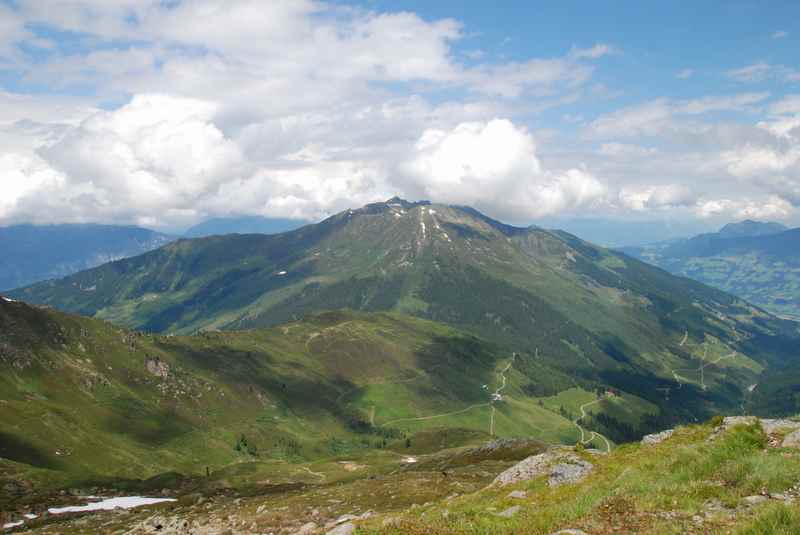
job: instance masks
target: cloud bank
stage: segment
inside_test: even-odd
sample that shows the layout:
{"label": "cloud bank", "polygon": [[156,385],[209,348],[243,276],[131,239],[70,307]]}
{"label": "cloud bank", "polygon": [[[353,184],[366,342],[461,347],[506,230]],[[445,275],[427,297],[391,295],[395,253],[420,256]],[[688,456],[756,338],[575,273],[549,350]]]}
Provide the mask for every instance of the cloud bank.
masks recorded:
{"label": "cloud bank", "polygon": [[[17,87],[0,92],[0,223],[98,221],[168,227],[186,226],[204,218],[235,213],[311,219],[394,195],[473,205],[500,219],[524,224],[542,216],[570,214],[712,218],[755,217],[794,218],[800,201],[800,96],[749,84],[793,83],[796,67],[760,62],[719,73],[721,79],[747,90],[679,99],[663,97],[619,104],[624,88],[610,87],[597,75],[602,66],[628,54],[613,44],[591,42],[565,48],[561,54],[510,58],[464,44],[475,30],[452,18],[428,20],[413,12],[386,12],[318,1],[201,0],[166,2],[154,0],[25,0],[0,7],[0,69],[18,79]],[[677,73],[681,84],[691,84],[700,76],[688,67]],[[560,124],[546,118],[549,110],[559,110]]]}

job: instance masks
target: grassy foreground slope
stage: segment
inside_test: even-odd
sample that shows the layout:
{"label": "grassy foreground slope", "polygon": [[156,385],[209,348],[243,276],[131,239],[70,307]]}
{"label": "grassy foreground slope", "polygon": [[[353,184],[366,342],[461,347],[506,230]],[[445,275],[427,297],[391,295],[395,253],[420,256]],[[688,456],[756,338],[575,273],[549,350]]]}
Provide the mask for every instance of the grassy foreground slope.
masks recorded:
{"label": "grassy foreground slope", "polygon": [[[686,533],[787,534],[800,532],[800,451],[795,447],[780,447],[786,430],[767,435],[759,424],[742,424],[721,432],[715,423],[680,427],[666,441],[653,445],[634,443],[624,445],[606,457],[578,451],[578,455],[595,467],[582,481],[555,487],[548,486],[546,475],[505,487],[489,487],[476,493],[450,499],[392,517],[391,523],[382,518],[366,522],[359,533],[448,535],[501,533],[528,534],[548,534],[571,528],[589,534],[637,533],[680,534]],[[507,518],[499,513],[514,510]]]}
{"label": "grassy foreground slope", "polygon": [[178,534],[327,533],[338,523],[343,528],[335,532],[359,535],[525,535],[674,534],[790,535],[800,531],[800,453],[796,447],[781,444],[789,429],[778,429],[766,434],[761,425],[746,423],[721,430],[718,421],[679,427],[670,437],[658,444],[627,443],[606,456],[580,449],[560,452],[592,466],[588,474],[552,487],[548,482],[549,472],[501,487],[492,484],[493,477],[526,456],[540,454],[533,444],[495,442],[481,447],[451,449],[430,455],[419,455],[419,463],[377,473],[363,470],[360,476],[334,482],[321,481],[301,489],[259,495],[231,494],[198,498],[197,494],[183,496],[177,503],[147,508],[123,515],[112,512],[78,518],[37,521],[28,526],[31,533],[70,535],[80,533]]}

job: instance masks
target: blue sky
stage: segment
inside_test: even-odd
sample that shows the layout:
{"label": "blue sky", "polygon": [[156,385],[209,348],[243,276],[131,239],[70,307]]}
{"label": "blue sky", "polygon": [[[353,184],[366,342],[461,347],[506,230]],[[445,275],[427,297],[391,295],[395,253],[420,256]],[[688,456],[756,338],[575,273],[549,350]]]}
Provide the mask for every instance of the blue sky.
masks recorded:
{"label": "blue sky", "polygon": [[514,224],[578,217],[666,221],[708,228],[742,218],[772,219],[800,225],[800,5],[796,2],[484,2],[367,0],[359,2],[220,0],[47,0],[0,0],[0,223],[98,221],[176,228],[210,217],[244,214],[311,219],[392,195],[471,205]]}
{"label": "blue sky", "polygon": [[[376,0],[364,2],[364,6],[384,10],[410,10],[432,20],[453,17],[462,22],[467,36],[453,47],[461,53],[479,49],[494,61],[523,61],[532,57],[558,57],[571,47],[588,48],[599,42],[612,44],[619,52],[600,61],[594,81],[621,93],[612,101],[596,101],[576,107],[588,114],[595,114],[646,99],[664,96],[687,99],[713,94],[727,94],[741,90],[740,84],[725,75],[728,71],[760,62],[779,65],[797,65],[800,48],[800,2],[595,2],[573,1],[545,2],[507,1],[496,4],[485,2]],[[766,80],[751,87],[770,90],[776,98],[796,90],[797,86]],[[687,69],[694,71],[688,79],[681,79],[675,75]],[[775,38],[776,32],[785,32],[786,36]]]}

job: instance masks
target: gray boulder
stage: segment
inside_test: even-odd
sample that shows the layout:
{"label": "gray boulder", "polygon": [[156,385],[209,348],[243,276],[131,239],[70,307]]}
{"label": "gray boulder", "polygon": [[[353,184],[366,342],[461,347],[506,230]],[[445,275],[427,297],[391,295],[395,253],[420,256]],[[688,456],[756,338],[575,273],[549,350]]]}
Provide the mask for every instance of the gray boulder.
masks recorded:
{"label": "gray boulder", "polygon": [[781,444],[781,447],[788,448],[800,448],[800,430],[796,430],[785,436]]}
{"label": "gray boulder", "polygon": [[581,480],[593,470],[594,466],[590,463],[574,456],[573,458],[564,459],[564,461],[552,467],[548,480],[548,485],[552,487],[570,483],[575,483]]}
{"label": "gray boulder", "polygon": [[662,432],[651,434],[645,436],[641,439],[641,443],[647,445],[651,445],[660,443],[669,438],[674,434],[674,429],[669,429]]}
{"label": "gray boulder", "polygon": [[295,533],[295,535],[310,535],[316,532],[318,528],[317,524],[313,522],[308,522],[299,528]]}
{"label": "gray boulder", "polygon": [[515,505],[501,512],[496,514],[496,516],[504,518],[510,518],[517,514],[521,508],[521,506],[517,505]]}
{"label": "gray boulder", "polygon": [[796,421],[787,419],[760,419],[754,416],[730,416],[724,418],[722,423],[712,434],[710,439],[714,439],[721,433],[737,425],[751,425],[757,423],[761,426],[763,431],[769,435],[781,431],[787,431],[791,433],[800,430],[800,421]]}
{"label": "gray boulder", "polygon": [[800,430],[800,422],[786,419],[761,419],[761,425],[765,433],[770,434],[780,431],[790,431],[792,432]]}
{"label": "gray boulder", "polygon": [[548,475],[548,485],[553,486],[577,482],[594,469],[592,464],[582,459],[570,450],[566,448],[554,448],[543,453],[529,457],[518,463],[497,476],[492,485],[504,486],[533,479],[540,476]]}
{"label": "gray boulder", "polygon": [[347,522],[336,527],[327,532],[326,535],[350,535],[356,531],[356,527],[353,523]]}

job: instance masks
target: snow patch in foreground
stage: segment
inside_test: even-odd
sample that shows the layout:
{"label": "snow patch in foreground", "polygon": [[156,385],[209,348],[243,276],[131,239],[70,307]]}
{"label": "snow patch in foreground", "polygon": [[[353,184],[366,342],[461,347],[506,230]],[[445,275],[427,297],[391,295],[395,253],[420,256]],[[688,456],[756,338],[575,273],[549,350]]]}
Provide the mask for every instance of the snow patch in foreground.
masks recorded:
{"label": "snow patch in foreground", "polygon": [[75,512],[103,511],[113,510],[117,508],[128,509],[146,505],[150,505],[165,502],[175,502],[175,499],[167,498],[151,498],[134,496],[132,497],[119,497],[106,499],[98,502],[95,502],[80,506],[71,506],[59,508],[50,508],[48,513],[55,514],[59,514]]}

